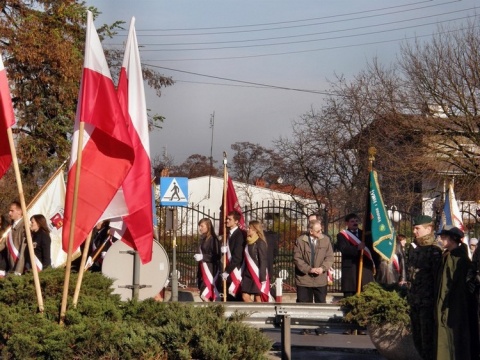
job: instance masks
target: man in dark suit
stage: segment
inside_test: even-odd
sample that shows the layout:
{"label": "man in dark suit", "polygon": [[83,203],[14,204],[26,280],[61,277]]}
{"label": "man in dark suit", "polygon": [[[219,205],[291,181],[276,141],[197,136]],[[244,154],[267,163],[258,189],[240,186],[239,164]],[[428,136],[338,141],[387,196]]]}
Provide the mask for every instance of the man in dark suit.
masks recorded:
{"label": "man in dark suit", "polygon": [[345,216],[346,229],[341,231],[337,236],[337,247],[342,255],[342,268],[341,287],[345,297],[354,295],[357,291],[359,263],[361,250],[363,249],[363,261],[362,278],[361,287],[368,283],[374,281],[374,254],[370,236],[362,243],[362,230],[358,229],[359,222],[359,218],[356,214],[352,213]]}
{"label": "man in dark suit", "polygon": [[226,281],[227,291],[227,300],[232,301],[241,301],[241,291],[240,287],[241,277],[241,269],[244,258],[245,236],[244,231],[238,227],[241,216],[237,211],[233,210],[226,216],[226,227],[229,229],[228,234],[227,246],[222,246],[221,250],[226,256],[227,260],[224,272],[222,274],[222,279]]}
{"label": "man in dark suit", "polygon": [[13,201],[10,205],[9,210],[9,216],[12,223],[12,227],[10,239],[8,239],[8,249],[9,271],[14,273],[17,275],[23,275],[25,264],[25,253],[27,245],[26,238],[25,227],[23,219],[23,212],[21,208],[21,204],[17,201]]}
{"label": "man in dark suit", "polygon": [[280,235],[272,230],[266,230],[264,232],[267,243],[268,254],[267,263],[268,274],[271,285],[275,277],[274,276],[273,267],[275,259],[278,255],[279,251],[279,247]]}

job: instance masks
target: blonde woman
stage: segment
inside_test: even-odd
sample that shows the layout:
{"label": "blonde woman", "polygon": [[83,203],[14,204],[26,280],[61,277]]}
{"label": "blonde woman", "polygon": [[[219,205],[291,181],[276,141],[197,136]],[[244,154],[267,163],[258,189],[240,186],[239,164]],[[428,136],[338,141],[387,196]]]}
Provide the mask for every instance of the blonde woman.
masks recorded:
{"label": "blonde woman", "polygon": [[243,302],[252,302],[252,295],[255,302],[268,302],[269,286],[267,266],[268,266],[267,244],[261,223],[258,221],[250,221],[247,231],[247,244],[244,251],[245,257],[245,268],[243,274],[241,285]]}

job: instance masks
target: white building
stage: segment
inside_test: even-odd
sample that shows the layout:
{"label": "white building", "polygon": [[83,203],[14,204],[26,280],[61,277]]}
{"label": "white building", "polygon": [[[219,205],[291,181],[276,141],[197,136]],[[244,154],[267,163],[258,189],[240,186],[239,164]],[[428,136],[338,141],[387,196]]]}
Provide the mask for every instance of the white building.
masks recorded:
{"label": "white building", "polygon": [[[315,200],[264,187],[261,181],[254,185],[233,181],[233,184],[238,198],[239,204],[242,209],[254,209],[261,208],[253,214],[248,211],[244,212],[246,222],[255,218],[256,220],[267,222],[276,217],[280,219],[288,218],[297,221],[301,221],[305,220],[304,214],[308,214],[314,212],[318,212],[318,207]],[[203,176],[197,178],[189,179],[188,184],[188,207],[197,209],[206,215],[218,219],[222,202],[224,181],[223,178],[211,176]]]}

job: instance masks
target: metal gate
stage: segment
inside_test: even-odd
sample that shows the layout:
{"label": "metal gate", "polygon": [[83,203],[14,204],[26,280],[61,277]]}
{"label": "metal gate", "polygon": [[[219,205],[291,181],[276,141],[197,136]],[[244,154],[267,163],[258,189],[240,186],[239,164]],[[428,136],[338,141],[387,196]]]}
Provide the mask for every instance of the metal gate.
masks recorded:
{"label": "metal gate", "polygon": [[[243,210],[246,224],[251,220],[260,220],[264,225],[264,229],[276,232],[279,236],[278,255],[274,260],[274,274],[277,278],[282,271],[282,277],[286,277],[284,281],[284,291],[295,291],[294,276],[293,249],[295,241],[306,229],[306,218],[302,209],[296,206],[292,206],[292,202],[275,200],[276,201],[264,201],[251,207],[246,206]],[[208,218],[212,220],[217,234],[219,223],[219,213],[206,211],[204,207],[187,207],[173,208],[176,213],[177,222],[175,234],[169,225],[169,207],[158,207],[158,213],[159,225],[158,229],[160,242],[167,252],[172,264],[173,245],[175,236],[177,260],[177,270],[180,275],[179,283],[188,287],[196,287],[197,264],[194,260],[193,255],[198,252],[199,240],[197,225],[202,218]]]}

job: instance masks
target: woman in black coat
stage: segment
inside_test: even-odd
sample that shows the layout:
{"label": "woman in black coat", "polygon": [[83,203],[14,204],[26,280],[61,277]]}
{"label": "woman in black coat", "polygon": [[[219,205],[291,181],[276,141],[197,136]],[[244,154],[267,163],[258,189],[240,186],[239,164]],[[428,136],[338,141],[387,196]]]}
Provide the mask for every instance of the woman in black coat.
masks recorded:
{"label": "woman in black coat", "polygon": [[[47,224],[46,218],[40,214],[35,214],[30,219],[30,227],[32,234],[32,242],[34,250],[35,258],[35,262],[39,271],[51,266],[51,239],[49,235],[50,231]],[[28,252],[26,252],[27,268],[30,269],[32,268],[32,263]]]}
{"label": "woman in black coat", "polygon": [[193,256],[198,263],[197,281],[201,299],[204,301],[215,301],[219,296],[219,294],[215,284],[217,280],[219,270],[220,254],[220,244],[214,230],[211,220],[207,218],[203,218],[198,223],[200,235],[200,241],[199,252]]}

